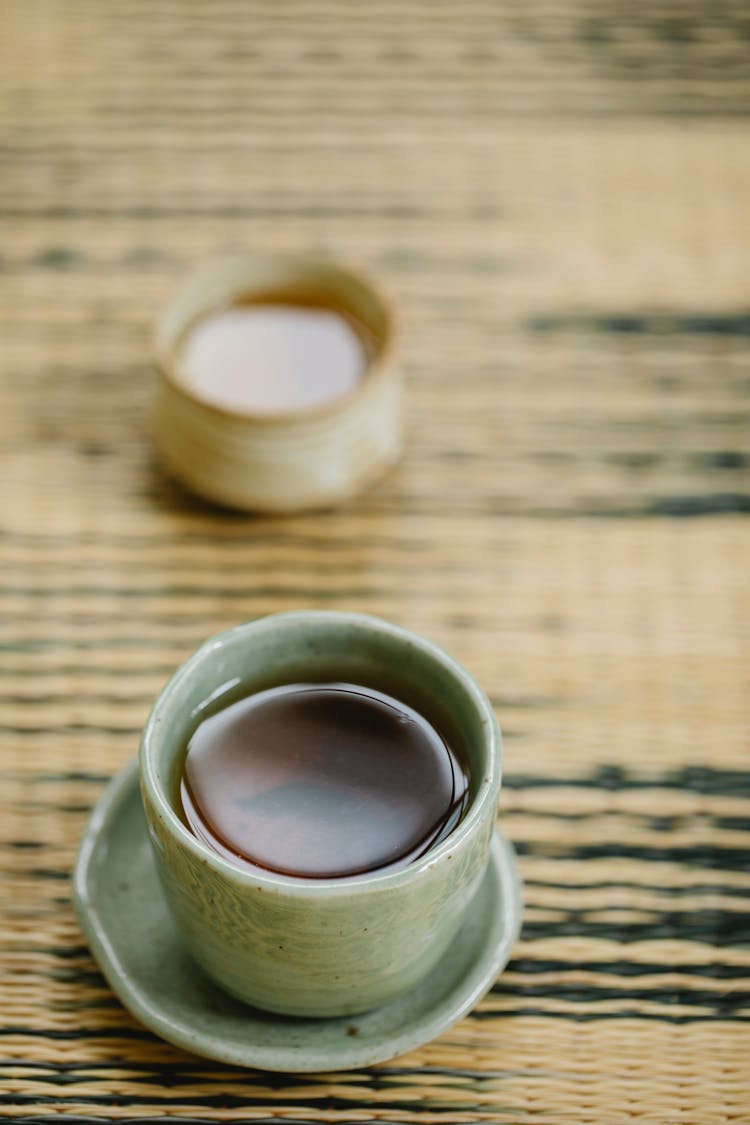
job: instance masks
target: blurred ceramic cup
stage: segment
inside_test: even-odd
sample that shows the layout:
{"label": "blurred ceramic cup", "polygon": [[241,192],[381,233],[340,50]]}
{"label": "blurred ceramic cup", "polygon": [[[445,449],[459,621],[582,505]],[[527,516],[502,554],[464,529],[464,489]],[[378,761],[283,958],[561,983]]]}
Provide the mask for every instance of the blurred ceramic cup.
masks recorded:
{"label": "blurred ceramic cup", "polygon": [[[283,512],[330,506],[355,494],[395,462],[401,451],[401,379],[392,357],[393,318],[385,299],[371,284],[352,271],[322,259],[250,254],[219,258],[204,265],[182,285],[158,324],[156,345],[158,377],[152,424],[157,449],[168,472],[199,496],[236,509]],[[194,387],[184,368],[184,343],[205,318],[234,307],[267,307],[273,304],[339,312],[351,324],[356,324],[368,341],[361,375],[350,388],[326,400],[279,412],[252,409],[245,404],[218,403]],[[269,356],[268,384],[278,377]]]}
{"label": "blurred ceramic cup", "polygon": [[[488,700],[469,673],[435,645],[386,621],[356,614],[314,611],[279,614],[239,626],[210,639],[178,670],[157,699],[143,735],[140,753],[142,794],[157,867],[175,922],[195,960],[224,990],[259,1008],[296,1016],[332,1017],[354,1014],[377,1006],[417,983],[436,965],[459,929],[487,867],[501,777],[501,735]],[[463,818],[445,839],[407,866],[394,871],[335,879],[293,878],[239,866],[217,854],[189,831],[175,808],[186,744],[204,707],[219,704],[223,693],[247,692],[307,679],[350,681],[391,693],[432,719],[469,766],[469,801]]]}

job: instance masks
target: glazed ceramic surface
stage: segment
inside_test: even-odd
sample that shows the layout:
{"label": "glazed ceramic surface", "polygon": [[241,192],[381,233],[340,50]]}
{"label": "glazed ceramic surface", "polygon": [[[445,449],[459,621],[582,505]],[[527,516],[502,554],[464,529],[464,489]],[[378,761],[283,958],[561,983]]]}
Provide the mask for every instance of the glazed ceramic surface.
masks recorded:
{"label": "glazed ceramic surface", "polygon": [[275,1016],[246,1006],[216,987],[197,967],[182,942],[164,900],[151,851],[139,792],[137,763],[133,763],[111,782],[94,812],[81,846],[73,884],[78,915],[97,959],[112,988],[131,1012],[155,1033],[185,1049],[233,1064],[278,1071],[326,1071],[363,1066],[393,1058],[434,1038],[470,1010],[492,984],[507,961],[520,926],[521,904],[512,848],[498,833],[494,836],[489,865],[456,936],[429,976],[389,1003],[354,1018],[320,1020]]}
{"label": "glazed ceramic surface", "polygon": [[[207,642],[175,675],[158,698],[144,732],[140,756],[144,804],[157,866],[173,916],[188,948],[207,973],[230,993],[262,1009],[299,1016],[343,1016],[368,1010],[412,987],[433,968],[450,944],[474,898],[486,868],[500,785],[500,735],[490,704],[469,674],[446,654],[428,642],[382,620],[344,613],[305,612],[275,615],[233,629]],[[390,873],[338,880],[296,879],[240,868],[215,853],[191,834],[174,809],[185,744],[197,721],[211,710],[252,690],[307,679],[354,681],[390,692],[430,716],[469,763],[471,782],[468,810],[459,825],[444,841],[406,868]]]}
{"label": "glazed ceramic surface", "polygon": [[[157,448],[168,470],[195,493],[233,508],[283,512],[333,505],[358,491],[398,459],[401,449],[401,376],[392,359],[392,314],[377,290],[357,274],[324,260],[278,255],[235,254],[206,263],[184,283],[160,321],[157,333],[158,379],[153,412],[153,429]],[[195,321],[240,299],[262,295],[267,300],[280,293],[287,302],[296,292],[301,302],[330,303],[351,313],[370,332],[376,351],[356,389],[319,407],[273,416],[223,409],[201,400],[179,377],[178,351],[181,339]]]}

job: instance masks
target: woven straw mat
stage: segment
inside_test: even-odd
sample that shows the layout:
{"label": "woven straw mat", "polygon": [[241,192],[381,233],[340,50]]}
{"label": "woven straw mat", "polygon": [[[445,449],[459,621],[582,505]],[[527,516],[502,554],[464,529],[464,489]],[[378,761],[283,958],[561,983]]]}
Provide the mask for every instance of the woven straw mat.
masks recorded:
{"label": "woven straw mat", "polygon": [[[0,9],[0,334],[1,344],[0,747],[0,1116],[42,1123],[58,1119],[223,1121],[707,1125],[750,1120],[750,758],[749,408],[750,400],[750,25],[745,2],[685,0],[351,0],[5,0]],[[474,1013],[429,1045],[372,1070],[305,1077],[252,1073],[196,1058],[153,1037],[121,1007],[99,973],[71,910],[69,877],[83,826],[107,779],[132,756],[153,697],[172,669],[212,632],[271,611],[305,607],[349,608],[385,616],[438,641],[465,663],[490,694],[506,736],[506,774],[499,815],[520,856],[526,901],[523,931],[509,967]],[[400,318],[399,357],[408,378],[409,439],[403,464],[364,496],[329,514],[272,519],[228,514],[191,501],[156,467],[147,433],[153,319],[181,277],[206,255],[238,246],[326,253],[367,269],[392,297]]]}

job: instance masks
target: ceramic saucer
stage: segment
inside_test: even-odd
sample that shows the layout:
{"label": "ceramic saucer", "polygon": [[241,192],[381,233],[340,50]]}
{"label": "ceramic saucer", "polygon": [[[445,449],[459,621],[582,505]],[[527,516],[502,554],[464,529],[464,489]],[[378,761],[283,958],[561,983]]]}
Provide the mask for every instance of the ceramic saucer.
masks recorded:
{"label": "ceramic saucer", "polygon": [[394,1000],[363,1015],[341,1019],[299,1019],[258,1012],[222,993],[197,967],[181,944],[163,898],[152,857],[139,792],[137,762],[133,762],[110,782],[93,813],[82,842],[74,875],[74,899],[79,918],[96,958],[111,987],[131,1013],[156,1034],[189,1051],[232,1064],[268,1070],[310,1072],[356,1068],[391,1059],[433,1039],[467,1013],[487,991],[507,962],[521,924],[521,900],[513,849],[500,833],[496,833],[486,874],[460,932],[436,968],[418,986]]}

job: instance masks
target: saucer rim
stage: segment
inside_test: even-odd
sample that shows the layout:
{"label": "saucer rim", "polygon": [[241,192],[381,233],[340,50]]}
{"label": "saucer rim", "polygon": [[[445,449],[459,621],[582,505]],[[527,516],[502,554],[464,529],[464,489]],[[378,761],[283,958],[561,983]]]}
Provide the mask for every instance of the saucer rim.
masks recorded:
{"label": "saucer rim", "polygon": [[[141,985],[133,982],[92,896],[93,869],[98,846],[106,837],[108,826],[139,786],[139,772],[137,756],[110,779],[94,808],[83,834],[73,872],[73,905],[95,959],[108,984],[125,1008],[147,1029],[177,1047],[209,1059],[250,1069],[291,1073],[322,1073],[361,1068],[394,1059],[434,1039],[467,1015],[487,993],[507,963],[521,928],[522,907],[521,886],[514,849],[497,825],[491,843],[489,865],[494,870],[498,898],[505,908],[501,936],[492,953],[472,965],[437,1009],[404,1031],[374,1045],[345,1044],[334,1062],[305,1045],[282,1047],[249,1041],[239,1046],[211,1040],[177,1022],[150,1002],[150,997]],[[270,1020],[283,1020],[287,1017],[263,1013]],[[463,989],[464,980],[474,978],[469,989]],[[321,1018],[320,1023],[338,1022]]]}

